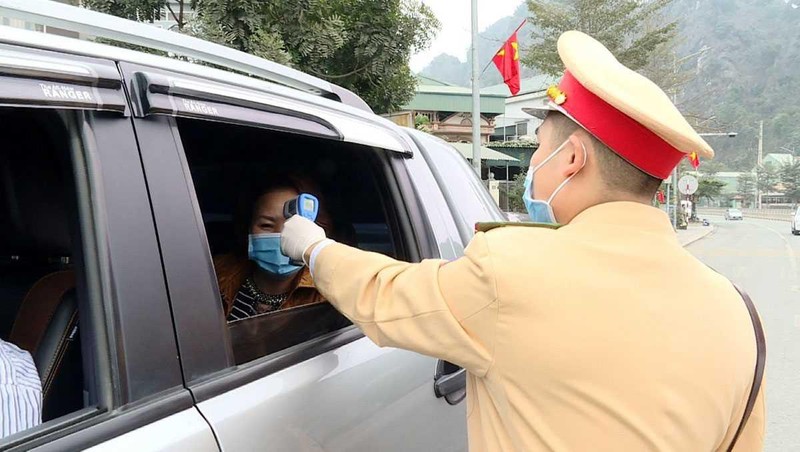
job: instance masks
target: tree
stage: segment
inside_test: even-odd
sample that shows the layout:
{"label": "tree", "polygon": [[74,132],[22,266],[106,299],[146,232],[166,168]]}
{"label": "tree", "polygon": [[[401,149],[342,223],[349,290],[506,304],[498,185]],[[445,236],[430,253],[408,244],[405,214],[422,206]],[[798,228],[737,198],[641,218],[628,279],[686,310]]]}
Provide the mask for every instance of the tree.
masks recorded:
{"label": "tree", "polygon": [[703,161],[699,169],[701,169],[703,174],[708,177],[712,177],[720,172],[727,171],[729,167],[722,162],[715,160],[709,161]]}
{"label": "tree", "polygon": [[699,180],[698,188],[694,195],[695,199],[700,200],[707,199],[705,200],[714,201],[721,195],[722,190],[726,184],[719,180],[712,177],[704,177]]}
{"label": "tree", "polygon": [[267,2],[260,0],[199,0],[197,4],[199,19],[193,32],[201,37],[296,68],[351,90],[360,96],[378,113],[396,110],[414,96],[416,81],[408,66],[410,55],[426,48],[439,27],[439,23],[429,8],[418,0],[275,0]]}
{"label": "tree", "polygon": [[173,8],[169,1],[165,0],[83,0],[83,6],[93,10],[132,20],[144,22],[153,22],[161,19],[162,11],[166,10],[172,20],[176,22],[178,30],[183,30],[188,24],[186,12],[188,8],[195,8],[198,0],[175,0],[177,4],[177,8]]}
{"label": "tree", "polygon": [[757,176],[756,186],[761,194],[765,194],[773,192],[777,183],[779,182],[779,171],[772,165],[768,165],[756,168],[756,178]]}
{"label": "tree", "polygon": [[527,211],[522,198],[524,191],[524,184],[527,173],[523,172],[515,176],[512,183],[508,185],[508,211],[521,213]]}
{"label": "tree", "polygon": [[422,131],[429,133],[432,131],[432,127],[430,125],[430,119],[426,116],[421,114],[417,114],[414,119],[414,124],[416,129]]}
{"label": "tree", "polygon": [[791,199],[794,204],[800,202],[800,161],[790,164],[783,165],[780,169],[780,181],[784,191],[784,195]]}
{"label": "tree", "polygon": [[753,174],[745,172],[746,173],[741,173],[737,179],[737,194],[742,197],[745,204],[750,204],[754,199],[755,183]]}
{"label": "tree", "polygon": [[645,2],[638,0],[565,0],[561,1],[545,0],[528,0],[528,7],[531,14],[529,20],[536,29],[532,35],[534,42],[523,59],[524,63],[552,76],[559,76],[563,71],[563,65],[557,54],[556,44],[559,36],[567,30],[577,30],[587,33],[605,45],[617,58],[621,63],[634,70],[645,67],[659,47],[673,39],[676,33],[676,22],[652,26],[652,19],[656,17],[671,0],[656,0]]}

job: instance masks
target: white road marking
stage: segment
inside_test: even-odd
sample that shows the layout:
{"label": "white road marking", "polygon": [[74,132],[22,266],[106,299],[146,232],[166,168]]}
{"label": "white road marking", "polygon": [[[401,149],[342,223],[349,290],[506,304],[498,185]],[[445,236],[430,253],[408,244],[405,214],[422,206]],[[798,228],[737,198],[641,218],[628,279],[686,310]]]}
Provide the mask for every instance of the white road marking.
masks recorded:
{"label": "white road marking", "polygon": [[797,258],[795,254],[794,250],[789,241],[785,236],[778,231],[770,227],[766,226],[756,223],[749,223],[754,225],[768,230],[772,232],[780,238],[784,243],[787,254],[789,258],[790,264],[794,277],[797,278],[798,276],[798,269]]}

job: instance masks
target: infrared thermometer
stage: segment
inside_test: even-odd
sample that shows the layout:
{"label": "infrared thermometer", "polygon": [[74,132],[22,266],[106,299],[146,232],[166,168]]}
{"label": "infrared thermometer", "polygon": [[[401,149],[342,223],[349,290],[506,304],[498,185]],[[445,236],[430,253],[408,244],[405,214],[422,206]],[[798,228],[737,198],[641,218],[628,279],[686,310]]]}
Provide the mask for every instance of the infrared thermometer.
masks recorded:
{"label": "infrared thermometer", "polygon": [[[319,212],[319,200],[314,195],[303,193],[297,197],[286,201],[284,205],[284,217],[288,219],[295,215],[299,215],[311,221],[315,221]],[[304,262],[291,260],[291,264],[296,265],[304,265]]]}
{"label": "infrared thermometer", "polygon": [[288,219],[295,215],[299,215],[312,221],[316,221],[317,216],[319,212],[319,201],[314,195],[303,193],[297,197],[289,200],[284,205],[284,217]]}

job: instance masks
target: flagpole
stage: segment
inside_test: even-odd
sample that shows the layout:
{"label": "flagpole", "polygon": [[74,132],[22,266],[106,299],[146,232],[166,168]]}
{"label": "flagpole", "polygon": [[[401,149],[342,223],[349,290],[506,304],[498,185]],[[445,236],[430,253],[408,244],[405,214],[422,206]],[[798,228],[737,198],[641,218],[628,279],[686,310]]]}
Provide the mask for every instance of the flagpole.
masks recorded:
{"label": "flagpole", "polygon": [[478,26],[477,15],[477,0],[471,0],[471,28],[472,40],[471,45],[472,67],[472,135],[473,153],[472,151],[473,166],[479,178],[481,178],[480,117],[480,99],[479,80],[480,76],[478,72],[477,49]]}
{"label": "flagpole", "polygon": [[[492,59],[489,60],[489,61],[480,73],[479,77],[481,77],[492,63],[493,61],[494,55],[495,55],[502,49],[505,44],[505,42],[504,41],[504,45],[499,48],[493,55]],[[527,23],[527,19],[525,19],[514,31],[510,36],[517,32]]]}

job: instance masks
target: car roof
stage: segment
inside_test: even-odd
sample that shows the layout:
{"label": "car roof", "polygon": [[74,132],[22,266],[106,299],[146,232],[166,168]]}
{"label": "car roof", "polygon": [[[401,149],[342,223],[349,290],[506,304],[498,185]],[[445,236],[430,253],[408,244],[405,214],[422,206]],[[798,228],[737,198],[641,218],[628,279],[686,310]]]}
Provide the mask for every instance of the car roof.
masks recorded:
{"label": "car roof", "polygon": [[230,70],[223,70],[205,65],[90,41],[4,26],[0,26],[0,43],[9,44],[69,54],[143,65],[281,96],[323,108],[330,109],[397,131],[398,126],[389,120],[374,114],[364,101],[348,90],[297,70],[233,49],[183,34],[73,6],[45,0],[0,0],[0,15],[11,17],[22,17],[33,22],[95,36],[144,46],[180,55],[188,55],[192,61],[205,61]]}

